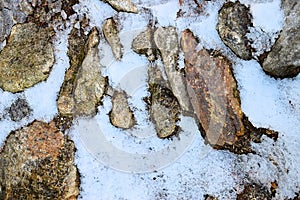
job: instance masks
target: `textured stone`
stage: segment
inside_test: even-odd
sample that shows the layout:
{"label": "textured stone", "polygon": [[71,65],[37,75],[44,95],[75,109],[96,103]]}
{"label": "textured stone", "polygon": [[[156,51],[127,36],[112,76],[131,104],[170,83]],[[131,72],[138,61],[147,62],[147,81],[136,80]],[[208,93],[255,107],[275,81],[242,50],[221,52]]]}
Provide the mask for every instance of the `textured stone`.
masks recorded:
{"label": "textured stone", "polygon": [[59,94],[59,97],[57,103],[59,112],[64,116],[70,115],[75,116],[88,116],[96,114],[97,107],[100,103],[107,86],[107,78],[101,75],[101,68],[98,48],[99,40],[99,31],[94,27],[89,34],[88,40],[86,41],[82,30],[73,29],[69,38],[69,47],[68,54],[70,58],[70,68],[66,73],[64,82]]}
{"label": "textured stone", "polygon": [[121,92],[115,91],[112,98],[112,109],[109,115],[111,123],[116,127],[126,129],[128,129],[134,126],[135,122],[133,113],[128,104],[126,92]]}
{"label": "textured stone", "polygon": [[161,54],[166,74],[170,84],[173,93],[178,100],[181,107],[184,111],[190,111],[191,107],[186,87],[184,83],[185,83],[183,74],[177,70],[177,60],[179,56],[179,52],[178,35],[175,27],[159,27],[154,34],[154,40],[157,47]]}
{"label": "textured stone", "polygon": [[300,36],[299,32],[300,28],[300,17],[299,19],[300,11],[300,2],[296,1],[290,2],[292,1],[282,0],[282,8],[285,13],[285,23],[282,31],[279,37],[273,46],[271,50],[267,56],[262,62],[262,66],[265,72],[272,76],[281,78],[292,77],[296,76],[300,71]]}
{"label": "textured stone", "polygon": [[138,13],[138,9],[135,5],[131,0],[103,0],[106,2],[110,4],[115,10],[123,12],[136,13]]}
{"label": "textured stone", "polygon": [[76,199],[79,193],[79,178],[77,169],[74,163],[75,148],[73,143],[58,130],[52,123],[48,124],[40,121],[34,121],[33,123],[23,128],[10,133],[0,154],[0,199]]}
{"label": "textured stone", "polygon": [[237,195],[237,200],[254,200],[252,199],[267,200],[272,199],[272,195],[270,191],[266,188],[257,184],[253,183],[254,184],[246,184],[244,187],[244,191],[241,193]]}
{"label": "textured stone", "polygon": [[116,22],[115,22],[113,18],[109,18],[107,19],[106,19],[103,25],[103,32],[106,39],[110,45],[112,50],[113,54],[117,60],[121,60],[121,59],[123,55],[123,51],[122,49],[123,47],[120,41],[119,37],[119,33]]}
{"label": "textured stone", "polygon": [[217,28],[219,34],[224,44],[228,46],[237,56],[245,60],[250,60],[252,57],[252,50],[251,45],[246,35],[249,31],[249,27],[253,26],[252,23],[252,16],[249,8],[242,4],[238,1],[234,2],[228,2],[224,4],[219,12]]}
{"label": "textured stone", "polygon": [[7,44],[0,53],[0,87],[4,90],[11,92],[19,92],[36,84],[47,79],[54,62],[54,52],[51,40],[54,32],[50,29],[40,28],[32,23],[28,23],[24,24],[20,24],[13,26],[11,34],[9,37]]}
{"label": "textured stone", "polygon": [[11,30],[12,27],[14,23],[13,24],[13,19],[12,15],[9,10],[1,7],[1,4],[0,6],[0,43],[6,39],[6,37],[10,34]]}
{"label": "textured stone", "polygon": [[26,100],[26,99],[19,98],[14,102],[13,103],[8,110],[9,115],[12,120],[15,121],[19,121],[26,117],[28,117],[32,111],[32,110],[29,106],[27,101]]}

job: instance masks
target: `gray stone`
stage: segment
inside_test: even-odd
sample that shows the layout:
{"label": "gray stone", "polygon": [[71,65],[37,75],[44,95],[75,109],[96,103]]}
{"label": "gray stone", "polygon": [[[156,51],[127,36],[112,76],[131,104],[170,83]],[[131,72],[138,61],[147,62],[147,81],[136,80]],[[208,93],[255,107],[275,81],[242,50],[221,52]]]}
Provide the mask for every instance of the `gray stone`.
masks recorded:
{"label": "gray stone", "polygon": [[0,5],[0,43],[4,41],[10,33],[13,25],[14,24],[13,19],[11,12],[7,9],[3,8],[2,9]]}
{"label": "gray stone", "polygon": [[9,115],[12,120],[15,121],[19,121],[29,116],[32,111],[32,110],[28,104],[28,101],[27,103],[26,99],[19,98],[14,102],[13,103],[8,110]]}
{"label": "gray stone", "polygon": [[138,13],[138,9],[135,5],[131,0],[103,0],[106,2],[110,4],[115,10],[123,12],[136,13]]}

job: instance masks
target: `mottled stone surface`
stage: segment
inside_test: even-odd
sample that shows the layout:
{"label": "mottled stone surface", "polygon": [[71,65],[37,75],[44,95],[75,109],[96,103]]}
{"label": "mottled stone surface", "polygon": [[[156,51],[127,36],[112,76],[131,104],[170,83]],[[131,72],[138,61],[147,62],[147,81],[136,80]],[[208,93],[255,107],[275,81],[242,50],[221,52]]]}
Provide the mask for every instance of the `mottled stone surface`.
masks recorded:
{"label": "mottled stone surface", "polygon": [[115,10],[123,12],[136,13],[138,13],[138,9],[134,3],[130,0],[103,0],[106,2],[110,4]]}
{"label": "mottled stone surface", "polygon": [[11,119],[11,120],[15,121],[19,121],[29,116],[32,111],[32,110],[26,100],[27,99],[19,98],[9,107],[8,112]]}
{"label": "mottled stone surface", "polygon": [[242,4],[238,1],[234,2],[228,2],[224,4],[219,12],[217,28],[219,34],[223,42],[239,57],[245,60],[250,60],[252,57],[252,49],[248,39],[247,40],[246,34],[249,33],[249,29],[252,25],[252,16],[249,8]]}
{"label": "mottled stone surface", "polygon": [[181,46],[182,46],[184,52],[187,88],[193,109],[197,119],[199,120],[201,133],[207,142],[216,148],[223,148],[228,149],[236,153],[244,153],[251,152],[251,141],[259,142],[262,134],[277,137],[277,133],[271,130],[260,128],[258,129],[254,127],[241,110],[241,104],[236,81],[232,71],[232,65],[229,60],[219,53],[217,52],[211,52],[205,49],[198,51],[196,49],[197,41],[193,34],[190,30],[185,30],[182,34]]}
{"label": "mottled stone surface", "polygon": [[1,3],[0,6],[0,43],[5,40],[8,35],[10,34],[11,30],[11,29],[13,25],[14,24],[12,15],[10,10],[6,9],[2,7],[1,8]]}
{"label": "mottled stone surface", "polygon": [[172,91],[179,102],[181,107],[185,111],[191,111],[191,105],[190,105],[187,91],[186,87],[184,83],[184,76],[177,68],[178,63],[177,62],[179,56],[179,52],[178,35],[175,27],[159,27],[154,34],[154,40],[157,47],[161,54],[166,74],[168,78]]}
{"label": "mottled stone surface", "polygon": [[123,47],[120,41],[119,37],[119,33],[116,22],[115,21],[113,18],[110,18],[106,19],[103,25],[103,32],[106,39],[110,45],[114,56],[117,60],[121,60],[121,59],[123,55]]}
{"label": "mottled stone surface", "polygon": [[257,184],[254,183],[250,184],[251,183],[244,185],[244,191],[241,193],[237,195],[237,200],[252,200],[256,199],[263,200],[268,200],[272,199],[272,195],[270,191],[266,188]]}
{"label": "mottled stone surface", "polygon": [[27,23],[25,24],[19,24],[14,26],[8,40],[7,44],[0,53],[0,87],[4,90],[15,93],[15,92],[19,92],[36,84],[47,79],[54,62],[54,53],[53,46],[51,42],[53,34],[52,29],[41,28],[32,23]]}
{"label": "mottled stone surface", "polygon": [[170,89],[166,85],[166,81],[163,79],[161,71],[156,67],[150,67],[148,70],[148,80],[150,95],[151,93],[150,100],[150,117],[154,123],[157,134],[159,138],[166,138],[171,136],[177,133],[179,129],[176,123],[179,119],[178,116],[180,112],[180,106],[176,98]]}
{"label": "mottled stone surface", "polygon": [[63,115],[82,116],[88,116],[96,114],[96,109],[100,102],[105,91],[107,83],[107,79],[101,75],[102,66],[100,65],[100,61],[98,49],[99,39],[99,31],[94,27],[89,34],[88,40],[86,41],[82,30],[73,29],[69,38],[69,47],[68,54],[70,58],[70,68],[66,73],[63,85],[60,91],[58,101],[57,100],[59,112]]}
{"label": "mottled stone surface", "polygon": [[121,92],[115,91],[112,98],[112,109],[109,115],[111,123],[116,127],[126,129],[128,129],[134,126],[135,122],[134,116],[133,113],[128,104],[126,92]]}
{"label": "mottled stone surface", "polygon": [[79,193],[79,181],[78,172],[74,163],[75,145],[57,129],[52,123],[48,124],[40,121],[34,121],[33,123],[28,125],[28,126],[10,133],[0,154],[0,199],[76,199]]}
{"label": "mottled stone surface", "polygon": [[289,77],[293,77],[300,73],[300,36],[299,32],[300,28],[300,1],[294,1],[282,0],[282,8],[285,13],[285,23],[282,31],[279,37],[273,46],[271,50],[267,56],[262,62],[262,66],[265,72],[272,76],[282,78]]}

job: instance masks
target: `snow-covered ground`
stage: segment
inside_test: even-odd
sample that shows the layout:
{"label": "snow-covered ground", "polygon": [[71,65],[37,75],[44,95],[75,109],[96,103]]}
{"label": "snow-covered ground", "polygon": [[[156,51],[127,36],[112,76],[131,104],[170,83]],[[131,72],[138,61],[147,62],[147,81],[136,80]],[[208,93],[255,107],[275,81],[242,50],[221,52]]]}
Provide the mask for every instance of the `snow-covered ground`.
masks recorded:
{"label": "snow-covered ground", "polygon": [[[180,125],[182,129],[179,139],[175,137],[171,140],[162,140],[157,138],[154,129],[145,112],[146,108],[142,98],[148,95],[146,85],[148,63],[146,58],[131,52],[131,41],[139,33],[145,29],[150,16],[145,10],[139,14],[117,13],[109,5],[97,0],[82,0],[79,5],[75,6],[78,13],[86,13],[90,21],[91,27],[96,26],[101,28],[104,20],[112,16],[117,17],[121,30],[121,41],[124,47],[124,58],[120,61],[115,61],[107,42],[102,38],[99,47],[101,58],[101,63],[105,68],[104,74],[109,76],[110,83],[113,87],[125,90],[130,96],[129,102],[137,118],[137,125],[131,130],[123,131],[112,126],[109,122],[108,113],[111,107],[110,97],[104,97],[103,106],[99,106],[98,115],[91,119],[78,119],[68,133],[75,143],[77,149],[76,156],[76,162],[81,175],[81,190],[80,199],[131,199],[203,199],[206,193],[222,199],[235,199],[237,192],[241,192],[243,188],[243,182],[254,181],[270,188],[270,183],[276,180],[278,187],[275,199],[281,199],[294,197],[295,193],[300,191],[300,148],[298,144],[300,140],[300,75],[292,79],[276,80],[265,74],[256,60],[245,61],[238,59],[221,41],[215,28],[217,21],[217,14],[224,1],[208,1],[204,7],[203,15],[176,19],[177,13],[180,7],[178,0],[134,0],[141,11],[143,6],[151,11],[159,26],[176,26],[179,34],[184,28],[190,28],[200,40],[200,47],[219,49],[233,61],[235,76],[238,82],[243,110],[253,124],[258,127],[265,127],[279,131],[279,137],[277,143],[265,136],[261,144],[252,144],[257,153],[239,156],[233,154],[226,151],[218,151],[205,144],[192,118],[181,116]],[[48,80],[18,94],[13,94],[0,90],[0,142],[4,141],[9,132],[25,125],[35,119],[50,121],[57,113],[56,99],[64,77],[64,73],[70,64],[67,55],[67,38],[68,31],[58,34],[55,45],[56,62]],[[263,30],[271,36],[277,35],[283,25],[283,14],[280,8],[280,0],[266,1],[258,1],[244,0],[240,2],[250,4],[255,26]],[[33,111],[29,117],[19,122],[13,122],[5,115],[5,109],[20,96],[26,98]]]}

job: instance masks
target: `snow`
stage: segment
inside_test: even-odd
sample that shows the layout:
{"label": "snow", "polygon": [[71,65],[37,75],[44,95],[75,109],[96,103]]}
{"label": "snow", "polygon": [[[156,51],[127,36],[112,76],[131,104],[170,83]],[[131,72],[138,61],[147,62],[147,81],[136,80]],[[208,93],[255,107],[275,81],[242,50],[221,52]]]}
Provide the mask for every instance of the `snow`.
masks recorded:
{"label": "snow", "polygon": [[[175,19],[180,6],[177,0],[133,0],[142,12],[138,14],[118,13],[107,4],[97,0],[82,0],[79,5],[73,6],[82,19],[85,12],[90,21],[90,25],[85,32],[95,25],[101,30],[105,18],[113,17],[119,22],[120,38],[124,48],[124,55],[121,61],[116,61],[113,56],[110,47],[102,36],[99,47],[101,62],[104,69],[103,74],[109,77],[110,85],[116,89],[125,91],[129,96],[129,102],[137,119],[137,124],[132,130],[124,130],[116,128],[110,124],[108,114],[111,108],[111,97],[107,96],[103,99],[103,105],[98,107],[98,114],[92,118],[84,118],[76,119],[68,134],[74,142],[77,149],[76,154],[76,163],[81,176],[81,191],[79,199],[204,199],[205,194],[213,195],[221,199],[235,199],[237,193],[242,191],[244,182],[252,182],[260,183],[269,188],[272,181],[277,181],[278,187],[275,199],[282,199],[295,197],[295,192],[300,192],[300,149],[298,144],[300,140],[300,75],[292,79],[277,80],[266,75],[256,60],[245,61],[238,59],[222,42],[215,28],[217,23],[218,11],[225,1],[210,1],[203,5],[203,13],[199,16],[193,15]],[[238,156],[228,152],[213,150],[209,145],[205,145],[194,120],[190,117],[180,116],[179,124],[182,129],[179,138],[174,137],[169,140],[162,140],[157,138],[153,125],[148,118],[145,102],[141,98],[148,96],[147,87],[147,70],[149,63],[145,57],[135,54],[131,49],[131,43],[134,37],[145,29],[150,17],[149,9],[160,26],[175,25],[179,33],[186,28],[190,28],[200,40],[199,50],[201,47],[219,49],[234,62],[234,72],[239,87],[242,105],[242,109],[256,127],[265,127],[279,131],[279,137],[277,142],[264,136],[262,143],[252,145],[257,154],[242,155]],[[69,66],[69,61],[67,55],[67,37],[70,29],[58,35],[55,41],[55,57],[56,62],[48,79],[21,93],[13,94],[0,90],[0,144],[6,138],[10,131],[17,129],[37,119],[49,122],[57,113],[56,99],[63,80],[65,71]],[[267,40],[275,36],[282,29],[283,17],[279,0],[267,1],[258,1],[242,0],[250,7],[254,20],[254,25],[257,29],[262,29],[267,35]],[[20,96],[26,98],[33,112],[29,117],[19,122],[13,122],[6,115],[5,109],[10,106],[12,102]],[[180,67],[183,67],[183,57],[181,53],[180,58]],[[188,7],[181,7],[187,11]]]}

